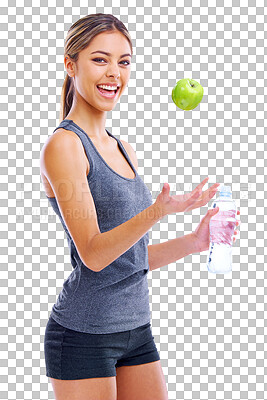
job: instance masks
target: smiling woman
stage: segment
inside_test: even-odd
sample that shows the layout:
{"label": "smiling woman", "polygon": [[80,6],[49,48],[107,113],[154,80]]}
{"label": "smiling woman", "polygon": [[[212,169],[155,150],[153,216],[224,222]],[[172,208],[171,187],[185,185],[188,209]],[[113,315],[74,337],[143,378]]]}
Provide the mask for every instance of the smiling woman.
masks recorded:
{"label": "smiling woman", "polygon": [[43,147],[41,153],[41,171],[49,202],[61,222],[67,237],[73,271],[66,280],[51,313],[46,327],[44,344],[46,367],[46,375],[52,383],[56,400],[108,400],[134,399],[151,400],[167,400],[167,391],[159,356],[152,334],[150,322],[149,294],[147,276],[149,269],[148,249],[149,235],[148,230],[162,218],[157,204],[152,204],[151,193],[137,172],[137,161],[135,153],[130,144],[116,138],[105,128],[107,112],[113,109],[127,86],[130,76],[132,45],[130,35],[123,23],[111,14],[90,14],[75,22],[68,32],[65,44],[64,61],[67,74],[62,89],[60,117],[61,122]]}

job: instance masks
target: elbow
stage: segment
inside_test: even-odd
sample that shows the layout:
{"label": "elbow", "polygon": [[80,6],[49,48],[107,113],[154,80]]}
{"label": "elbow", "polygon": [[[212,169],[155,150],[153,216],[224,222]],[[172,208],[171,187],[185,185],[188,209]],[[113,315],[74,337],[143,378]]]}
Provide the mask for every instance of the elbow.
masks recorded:
{"label": "elbow", "polygon": [[93,272],[100,272],[103,268],[97,264],[97,263],[93,261],[91,257],[90,256],[90,260],[88,260],[85,262],[83,262],[85,266]]}
{"label": "elbow", "polygon": [[100,272],[103,268],[102,266],[98,265],[98,264],[92,256],[93,255],[89,255],[89,257],[84,257],[82,260],[83,264],[89,269],[93,272]]}
{"label": "elbow", "polygon": [[93,239],[100,234],[96,234],[91,239],[89,243],[86,247],[85,251],[83,252],[84,256],[82,261],[87,268],[94,272],[99,272],[103,269],[106,267],[102,265],[99,262],[101,257],[98,257],[98,256],[95,250],[94,241]]}
{"label": "elbow", "polygon": [[84,263],[85,266],[93,272],[99,272],[102,270],[94,264],[90,263]]}

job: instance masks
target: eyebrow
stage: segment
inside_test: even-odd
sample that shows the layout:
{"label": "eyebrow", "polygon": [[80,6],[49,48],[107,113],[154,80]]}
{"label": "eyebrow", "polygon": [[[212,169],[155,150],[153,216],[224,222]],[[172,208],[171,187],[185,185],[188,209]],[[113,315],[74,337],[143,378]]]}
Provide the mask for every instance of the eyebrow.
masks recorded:
{"label": "eyebrow", "polygon": [[[95,51],[90,54],[98,53],[102,53],[108,56],[111,56],[111,53],[106,52],[98,50],[99,51]],[[128,53],[126,54],[121,55],[120,59],[121,58],[125,56],[129,56],[132,57],[132,55]]]}

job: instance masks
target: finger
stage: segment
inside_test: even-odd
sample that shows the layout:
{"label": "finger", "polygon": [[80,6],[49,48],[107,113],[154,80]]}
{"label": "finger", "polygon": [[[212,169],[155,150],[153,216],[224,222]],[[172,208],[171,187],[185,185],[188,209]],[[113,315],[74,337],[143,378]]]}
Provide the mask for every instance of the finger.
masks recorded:
{"label": "finger", "polygon": [[208,203],[212,197],[214,197],[218,190],[217,188],[213,190],[211,190],[209,189],[202,193],[201,194],[202,205],[204,205]]}
{"label": "finger", "polygon": [[214,190],[210,189],[212,190],[208,189],[210,190],[204,192],[203,195],[206,200],[206,198],[210,199],[217,193],[218,189],[212,189]]}
{"label": "finger", "polygon": [[200,190],[198,197],[197,196],[197,200],[199,203],[199,207],[202,206],[206,205],[210,200],[216,193],[218,189],[216,189],[210,192],[209,190],[202,192]]}
{"label": "finger", "polygon": [[169,193],[170,189],[170,185],[166,182],[165,182],[162,189],[162,192],[167,193]]}
{"label": "finger", "polygon": [[211,191],[218,190],[218,188],[220,185],[220,183],[216,183],[214,184],[207,190]]}
{"label": "finger", "polygon": [[191,201],[196,202],[194,201],[198,201],[198,199],[201,193],[201,191],[193,191],[191,195],[188,200]]}
{"label": "finger", "polygon": [[204,203],[202,204],[204,205],[215,195],[218,190],[218,186],[220,186],[220,183],[215,183],[208,189],[202,193],[202,198]]}
{"label": "finger", "polygon": [[218,212],[219,212],[219,207],[217,207],[215,208],[209,209],[205,216],[208,221]]}
{"label": "finger", "polygon": [[220,183],[216,183],[214,184],[208,189],[204,192],[204,194],[209,196],[212,197],[213,197],[216,192],[218,191],[218,187],[220,186]]}
{"label": "finger", "polygon": [[207,178],[206,178],[198,185],[197,186],[194,190],[195,191],[200,191],[198,190],[202,191],[202,189],[207,182],[209,178],[208,176]]}
{"label": "finger", "polygon": [[199,200],[199,198],[200,192],[196,191],[197,192],[192,192],[188,199],[186,200],[187,206],[188,208],[189,206],[191,210],[192,209],[199,207],[195,205]]}
{"label": "finger", "polygon": [[204,185],[205,185],[209,178],[210,177],[206,177],[195,189],[195,191],[200,191],[198,198],[200,195],[200,199],[197,201],[202,203],[199,205],[202,206],[204,205],[214,196],[218,189],[218,186],[220,186],[220,183],[216,183],[209,188],[209,189],[202,193],[202,189]]}

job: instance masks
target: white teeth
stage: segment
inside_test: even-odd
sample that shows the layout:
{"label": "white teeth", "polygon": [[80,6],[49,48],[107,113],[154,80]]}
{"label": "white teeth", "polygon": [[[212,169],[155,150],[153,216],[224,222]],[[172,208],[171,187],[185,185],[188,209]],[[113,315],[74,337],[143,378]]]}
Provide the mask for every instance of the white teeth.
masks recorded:
{"label": "white teeth", "polygon": [[109,90],[116,90],[117,88],[117,86],[111,87],[112,86],[102,85],[98,85],[98,87]]}

